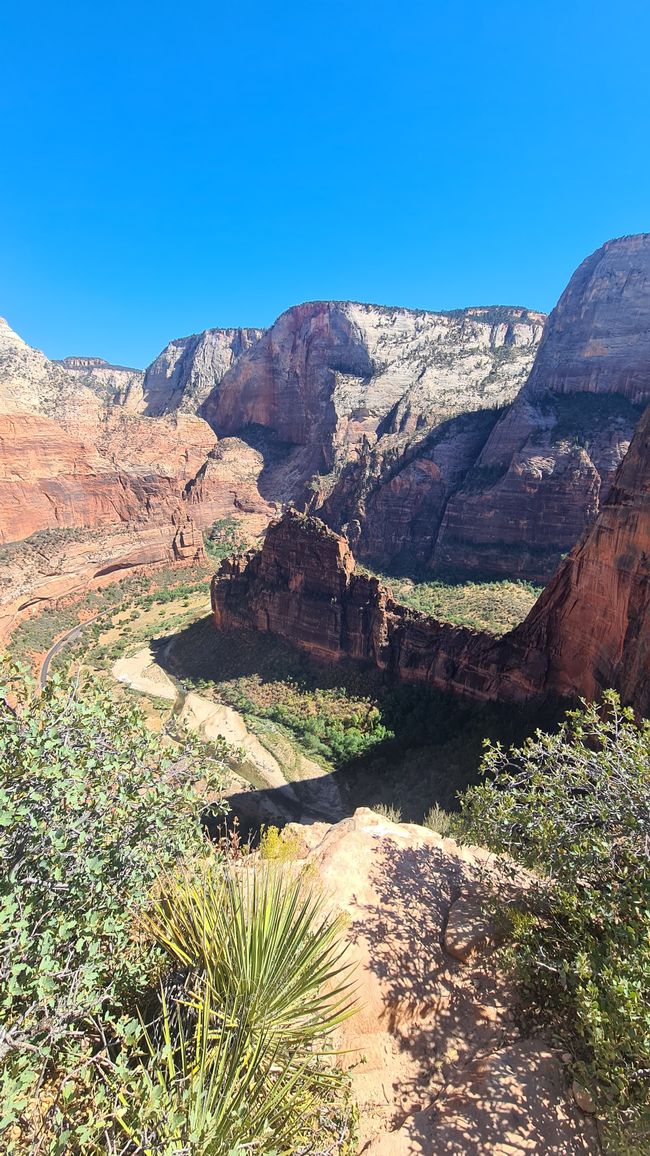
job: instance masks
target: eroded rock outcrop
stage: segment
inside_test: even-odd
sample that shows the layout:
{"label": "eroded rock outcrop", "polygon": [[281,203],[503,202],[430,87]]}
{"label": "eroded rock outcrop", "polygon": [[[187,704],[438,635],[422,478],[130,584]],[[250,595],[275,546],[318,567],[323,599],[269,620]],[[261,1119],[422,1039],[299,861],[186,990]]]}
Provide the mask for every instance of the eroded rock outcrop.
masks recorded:
{"label": "eroded rock outcrop", "polygon": [[[199,530],[232,513],[246,521],[246,532],[259,533],[275,509],[261,497],[256,483],[264,466],[262,456],[247,445],[218,440],[206,422],[191,413],[177,412],[153,419],[125,408],[123,394],[141,386],[142,373],[107,365],[94,358],[73,358],[73,364],[51,362],[40,352],[31,348],[4,322],[0,322],[0,543],[11,544],[3,554],[8,559],[0,587],[0,617],[9,623],[33,598],[34,604],[95,580],[97,570],[118,572],[136,565],[151,565],[200,557]],[[21,568],[22,551],[15,544],[39,535],[39,554],[45,554],[47,577],[38,568]],[[63,574],[58,572],[57,534],[68,535]]]}
{"label": "eroded rock outcrop", "polygon": [[293,501],[322,517],[334,530],[345,531],[359,556],[380,564],[514,576],[545,582],[599,511],[650,394],[650,234],[612,240],[587,259],[574,274],[542,334],[543,316],[516,309],[470,309],[454,314],[432,314],[348,303],[316,302],[287,310],[251,350],[243,354],[206,401],[202,411],[217,432],[246,437],[267,452],[266,497]]}
{"label": "eroded rock outcrop", "polygon": [[343,656],[368,661],[400,679],[427,683],[481,699],[522,700],[548,695],[596,697],[604,688],[614,687],[642,713],[650,713],[650,406],[636,431],[628,453],[594,525],[564,561],[523,624],[501,639],[445,623],[397,604],[376,579],[357,572],[348,543],[318,520],[291,511],[269,529],[262,551],[225,560],[212,581],[212,597],[215,625],[222,629],[249,627],[277,634],[323,658],[335,660]]}
{"label": "eroded rock outcrop", "polygon": [[[605,502],[592,528],[568,555],[523,624],[510,638],[530,655],[544,657],[543,684],[564,695],[595,697],[606,687],[615,687],[641,714],[650,715],[650,406],[641,420]],[[531,658],[527,663],[533,676]]]}
{"label": "eroded rock outcrop", "polygon": [[[495,964],[490,942],[484,937],[486,898],[497,887],[501,902],[513,901],[527,882],[523,876],[515,883],[504,878],[498,861],[481,849],[464,847],[416,825],[396,824],[362,808],[351,817],[331,827],[323,824],[288,829],[335,907],[348,915],[348,960],[354,964],[360,1011],[343,1025],[339,1039],[360,1111],[360,1148],[373,1156],[423,1156],[440,1152],[502,1156],[513,1152],[582,1154],[599,1151],[594,1122],[577,1108],[570,1092],[570,1077],[557,1050],[543,1038],[528,1038],[517,1023],[514,992]],[[482,934],[461,961],[445,950],[445,931],[460,903],[477,911]]]}
{"label": "eroded rock outcrop", "polygon": [[[122,405],[122,395],[134,373],[141,385],[142,374],[99,363],[100,359],[76,358],[73,364],[51,362],[40,352],[31,348],[4,322],[0,322],[0,542],[18,541],[47,528],[96,528],[120,523],[167,522],[178,505],[186,503],[193,518],[203,527],[233,511],[253,516],[261,528],[274,510],[260,495],[256,484],[264,465],[261,455],[243,443],[236,446],[227,440],[220,443],[206,422],[189,412],[174,412],[159,418],[143,416]],[[127,375],[122,383],[115,381],[115,374]]]}
{"label": "eroded rock outcrop", "polygon": [[[237,435],[265,449],[269,462],[265,480],[268,496],[311,504],[335,529],[357,520],[360,528],[362,553],[371,553],[383,542],[383,557],[396,555],[419,535],[426,535],[429,552],[450,488],[457,486],[476,459],[498,417],[498,408],[513,399],[526,377],[543,329],[544,316],[518,308],[470,309],[443,314],[346,302],[314,302],[288,309],[250,350],[243,354],[206,401],[201,411],[219,435]],[[367,508],[367,498],[402,471],[403,476],[377,500],[377,511]],[[449,420],[469,412],[470,416],[458,429]],[[388,538],[375,528],[384,521],[391,526]],[[434,453],[436,439],[445,446]]]}

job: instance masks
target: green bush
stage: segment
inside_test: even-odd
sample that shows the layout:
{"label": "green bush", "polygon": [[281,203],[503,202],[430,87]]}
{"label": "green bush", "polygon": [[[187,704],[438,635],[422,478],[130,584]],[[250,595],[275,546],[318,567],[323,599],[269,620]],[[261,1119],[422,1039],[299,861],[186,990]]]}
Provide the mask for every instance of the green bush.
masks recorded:
{"label": "green bush", "polygon": [[108,1103],[97,1074],[114,1061],[114,1052],[130,1018],[127,1010],[158,974],[162,952],[134,930],[134,923],[160,870],[191,859],[206,848],[201,819],[221,781],[222,762],[208,763],[197,744],[185,734],[166,742],[149,731],[138,708],[128,701],[114,702],[94,681],[67,685],[54,675],[41,695],[24,673],[4,668],[0,682],[0,1016],[3,1026],[0,1035],[0,1132],[4,1133],[3,1151],[29,1151],[34,1132],[44,1128],[56,1139],[42,1151],[94,1151],[93,1144],[104,1128]]}
{"label": "green bush", "polygon": [[539,880],[513,923],[514,945],[511,955],[528,1010],[563,1034],[575,1057],[575,1071],[610,1119],[639,1129],[650,1142],[650,860],[650,721],[637,724],[631,710],[622,708],[616,694],[607,691],[601,706],[590,705],[572,713],[556,735],[537,733],[518,750],[489,747],[484,762],[485,783],[469,789],[462,800],[462,820],[466,834],[474,841],[505,852],[538,874]]}

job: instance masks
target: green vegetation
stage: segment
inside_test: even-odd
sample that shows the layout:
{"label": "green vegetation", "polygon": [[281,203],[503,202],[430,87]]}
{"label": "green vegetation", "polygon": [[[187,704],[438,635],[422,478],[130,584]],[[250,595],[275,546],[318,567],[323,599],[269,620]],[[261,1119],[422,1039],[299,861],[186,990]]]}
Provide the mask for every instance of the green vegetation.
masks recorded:
{"label": "green vegetation", "polygon": [[454,816],[442,808],[436,803],[425,815],[423,821],[423,825],[432,831],[444,837],[453,835],[455,832]]}
{"label": "green vegetation", "polygon": [[507,954],[521,985],[527,1012],[560,1034],[575,1057],[575,1072],[619,1134],[614,1146],[619,1151],[647,1152],[650,1141],[650,864],[650,720],[637,725],[631,710],[622,708],[614,692],[606,692],[602,706],[590,705],[571,713],[556,735],[537,733],[518,750],[489,746],[483,765],[485,781],[467,792],[462,801],[462,829],[471,840],[510,854],[516,862],[536,871],[539,880],[512,919],[514,946]]}
{"label": "green vegetation", "polygon": [[401,809],[395,806],[383,803],[379,803],[374,806],[374,811],[382,817],[393,823],[399,823],[402,819]]}
{"label": "green vegetation", "polygon": [[275,826],[262,826],[260,837],[259,846],[260,857],[265,860],[288,862],[295,860],[299,857],[300,843],[298,836],[280,830]]}
{"label": "green vegetation", "polygon": [[222,559],[245,548],[246,544],[241,532],[240,522],[233,515],[216,521],[204,533],[204,543],[207,554],[214,559]]}
{"label": "green vegetation", "polygon": [[131,1084],[121,1092],[119,1121],[138,1152],[229,1154],[249,1148],[268,1154],[292,1153],[308,1145],[316,1132],[321,1144],[340,1151],[350,1137],[349,1126],[335,1092],[345,1089],[346,1078],[321,1062],[327,1036],[353,1009],[349,974],[339,942],[342,919],[326,915],[321,900],[307,889],[302,876],[287,877],[276,867],[235,874],[213,864],[164,887],[147,914],[146,927],[177,967],[187,974],[185,1003],[177,999],[172,1012],[163,985],[160,995],[164,1049],[145,1028],[146,1050]]}
{"label": "green vegetation", "polygon": [[[96,641],[102,630],[113,617],[130,612],[133,622],[143,612],[158,604],[162,607],[171,603],[179,603],[199,593],[205,593],[207,599],[209,578],[213,570],[206,568],[194,568],[191,579],[180,580],[178,570],[171,567],[158,571],[155,577],[134,576],[89,593],[82,598],[58,608],[47,608],[35,617],[23,620],[12,634],[10,646],[12,657],[19,662],[30,661],[47,651],[57,638],[83,621],[99,615],[102,620],[86,628],[78,642],[65,649],[61,656],[61,662],[67,665],[72,655],[85,652],[89,639]],[[119,646],[115,651],[104,656],[97,647],[92,655],[101,663],[102,658],[115,657],[122,650]],[[184,625],[188,616],[179,616],[178,625]]]}
{"label": "green vegetation", "polygon": [[511,630],[524,619],[543,589],[525,581],[470,581],[454,583],[439,581],[416,582],[410,579],[390,577],[384,574],[376,574],[380,581],[388,587],[395,601],[441,620],[499,635]]}
{"label": "green vegetation", "polygon": [[607,394],[580,391],[572,393],[547,393],[539,401],[541,412],[556,419],[552,433],[555,441],[565,440],[576,446],[589,447],[594,440],[601,439],[608,428],[620,427],[632,430],[640,418],[645,408],[643,404],[637,404],[618,394]]}
{"label": "green vegetation", "polygon": [[343,1151],[350,1136],[344,1081],[323,1061],[324,1038],[351,1006],[347,982],[341,967],[337,920],[328,917],[296,872],[285,878],[276,867],[236,874],[206,840],[205,827],[221,810],[215,800],[225,770],[221,754],[209,763],[203,748],[184,733],[151,734],[135,706],[110,699],[93,680],[68,684],[55,676],[39,697],[24,672],[11,669],[0,688],[0,857],[0,1006],[2,1017],[0,1080],[2,1150],[10,1154],[104,1153],[227,1156],[250,1145],[257,1153],[282,1156],[317,1129],[328,1152]]}
{"label": "green vegetation", "polygon": [[447,810],[457,809],[457,793],[476,780],[485,737],[507,743],[520,742],[539,725],[553,727],[565,710],[560,703],[549,701],[543,708],[493,704],[477,704],[423,685],[395,684],[372,665],[351,662],[322,663],[280,639],[252,631],[215,632],[210,618],[189,625],[175,637],[171,654],[166,654],[166,643],[156,647],[159,662],[201,693],[227,703],[244,714],[248,727],[275,753],[280,737],[294,742],[301,751],[333,771],[350,807],[382,804],[400,807],[405,818],[419,822],[435,802]]}
{"label": "green vegetation", "polygon": [[78,528],[53,527],[36,532],[25,539],[4,543],[0,547],[0,565],[7,564],[24,554],[32,551],[36,553],[49,553],[71,542],[81,541],[90,536],[91,532]]}
{"label": "green vegetation", "polygon": [[248,720],[267,719],[275,723],[286,733],[297,740],[306,753],[317,756],[333,765],[340,765],[390,737],[392,733],[383,725],[379,708],[370,698],[352,695],[344,685],[327,689],[317,686],[305,687],[288,678],[274,684],[264,683],[258,675],[249,675],[229,683],[218,683],[217,694],[235,708]]}

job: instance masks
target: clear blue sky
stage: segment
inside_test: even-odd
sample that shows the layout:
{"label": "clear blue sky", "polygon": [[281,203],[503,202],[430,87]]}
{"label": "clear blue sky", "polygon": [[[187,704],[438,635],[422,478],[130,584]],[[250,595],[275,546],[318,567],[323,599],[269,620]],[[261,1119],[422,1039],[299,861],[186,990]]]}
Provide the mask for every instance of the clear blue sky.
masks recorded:
{"label": "clear blue sky", "polygon": [[312,298],[347,298],[433,309],[484,303],[518,303],[549,310],[578,262],[610,236],[650,230],[650,6],[646,0],[491,0],[271,0],[254,2],[114,0],[22,3],[7,0],[0,15],[2,128],[0,312],[30,342],[54,357],[87,352],[128,364],[145,365],[169,339],[210,326],[270,323],[286,306]]}

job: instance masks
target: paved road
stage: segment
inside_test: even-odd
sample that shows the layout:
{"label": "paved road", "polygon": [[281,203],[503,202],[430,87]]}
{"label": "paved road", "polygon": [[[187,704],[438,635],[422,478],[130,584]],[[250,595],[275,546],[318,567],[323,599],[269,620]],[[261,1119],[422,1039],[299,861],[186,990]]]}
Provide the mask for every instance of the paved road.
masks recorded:
{"label": "paved road", "polygon": [[41,689],[45,687],[47,680],[50,665],[55,656],[60,652],[67,643],[76,639],[86,627],[97,620],[105,611],[98,614],[74,627],[61,637],[50,649],[45,656],[41,668],[39,678],[39,682]]}

